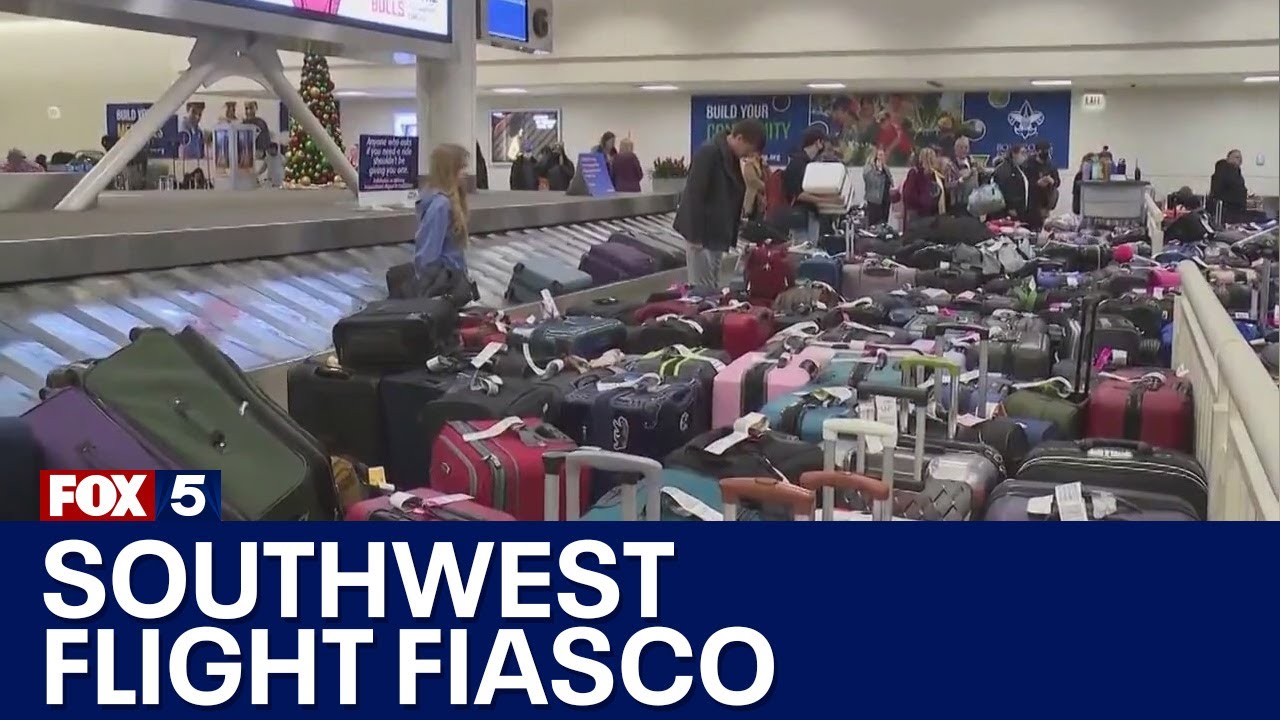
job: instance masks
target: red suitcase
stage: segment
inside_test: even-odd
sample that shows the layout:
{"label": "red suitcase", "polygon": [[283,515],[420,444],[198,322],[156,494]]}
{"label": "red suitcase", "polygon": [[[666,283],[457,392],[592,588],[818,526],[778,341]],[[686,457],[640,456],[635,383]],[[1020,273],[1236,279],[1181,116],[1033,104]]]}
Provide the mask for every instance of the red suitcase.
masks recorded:
{"label": "red suitcase", "polygon": [[762,349],[774,332],[774,312],[767,308],[740,304],[738,306],[721,308],[703,313],[699,321],[707,330],[706,334],[708,344],[718,349],[722,349],[735,359],[744,354]]}
{"label": "red suitcase", "polygon": [[465,312],[460,315],[459,329],[463,348],[470,350],[481,350],[492,342],[505,343],[506,337],[507,320],[503,312],[496,311],[486,312]]}
{"label": "red suitcase", "polygon": [[771,303],[781,292],[795,285],[795,269],[790,260],[787,244],[757,244],[748,251],[745,263],[745,278],[748,294],[752,299]]}
{"label": "red suitcase", "polygon": [[359,502],[349,507],[345,515],[345,521],[511,521],[516,519],[509,514],[481,505],[465,494],[444,493],[428,488],[416,488],[408,491],[397,492]]}
{"label": "red suitcase", "polygon": [[[440,493],[470,495],[478,503],[510,514],[518,520],[547,520],[544,504],[546,481],[542,456],[547,453],[573,451],[577,446],[568,436],[537,418],[508,418],[501,420],[454,421],[445,425],[433,444],[430,486]],[[589,478],[585,478],[579,497],[585,499],[591,496]],[[579,515],[589,506],[584,501],[579,509]],[[567,517],[561,502],[560,518]]]}
{"label": "red suitcase", "polygon": [[1124,368],[1100,374],[1089,396],[1085,433],[1088,438],[1123,439],[1141,441],[1156,447],[1190,454],[1194,453],[1194,410],[1191,384],[1170,370],[1150,368]]}

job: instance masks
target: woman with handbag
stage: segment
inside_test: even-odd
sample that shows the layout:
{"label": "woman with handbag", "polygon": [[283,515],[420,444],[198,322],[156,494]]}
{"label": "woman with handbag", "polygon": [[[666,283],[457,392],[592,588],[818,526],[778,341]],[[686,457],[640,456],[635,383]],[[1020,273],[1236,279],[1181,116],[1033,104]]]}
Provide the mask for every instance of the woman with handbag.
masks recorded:
{"label": "woman with handbag", "polygon": [[942,166],[935,150],[926,147],[918,151],[915,165],[909,170],[903,185],[902,196],[904,207],[904,228],[908,227],[911,221],[917,218],[938,216],[947,214],[949,205],[945,178],[942,172]]}
{"label": "woman with handbag", "polygon": [[877,148],[874,154],[863,168],[864,188],[866,200],[866,222],[871,226],[887,223],[889,219],[891,206],[897,193],[893,186],[894,182],[891,172],[886,163],[886,153],[884,149]]}

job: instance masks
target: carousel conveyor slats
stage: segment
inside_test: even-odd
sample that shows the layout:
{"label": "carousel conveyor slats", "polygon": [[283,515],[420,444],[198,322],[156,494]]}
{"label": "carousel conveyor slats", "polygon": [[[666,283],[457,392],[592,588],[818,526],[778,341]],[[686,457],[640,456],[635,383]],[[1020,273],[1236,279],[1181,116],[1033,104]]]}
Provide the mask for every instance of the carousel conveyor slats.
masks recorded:
{"label": "carousel conveyor slats", "polygon": [[[331,348],[331,327],[340,318],[386,295],[384,274],[390,266],[412,260],[412,242],[342,249],[264,259],[236,261],[13,286],[0,291],[0,415],[15,415],[35,404],[49,370],[75,360],[105,357],[128,342],[129,333],[134,327],[151,326],[176,331],[188,325],[198,328],[247,372],[284,365]],[[467,251],[469,269],[480,290],[482,305],[507,307],[503,297],[514,265],[524,258],[546,254],[576,265],[583,252],[617,232],[642,233],[678,247],[683,243],[671,229],[671,213],[495,233],[471,238]],[[663,275],[632,282],[634,294],[641,297],[669,280]],[[627,297],[629,283],[588,292]]]}

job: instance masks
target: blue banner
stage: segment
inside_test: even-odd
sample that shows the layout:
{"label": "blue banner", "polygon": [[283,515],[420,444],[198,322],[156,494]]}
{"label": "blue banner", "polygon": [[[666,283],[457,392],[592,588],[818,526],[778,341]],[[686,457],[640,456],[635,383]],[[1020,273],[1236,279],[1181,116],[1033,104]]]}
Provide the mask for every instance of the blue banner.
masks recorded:
{"label": "blue banner", "polygon": [[1274,652],[1280,633],[1273,615],[1275,530],[1267,524],[1049,523],[1004,524],[622,523],[228,523],[157,528],[135,524],[0,523],[7,589],[0,596],[8,668],[0,677],[7,718],[272,718],[609,718],[948,718],[969,707],[985,718],[1261,718],[1274,713]]}
{"label": "blue banner", "polygon": [[578,158],[577,173],[581,176],[590,196],[597,197],[609,195],[616,192],[608,168],[607,159],[603,153],[579,153]]}
{"label": "blue banner", "polygon": [[971,153],[977,156],[997,157],[1014,144],[1033,145],[1045,141],[1050,145],[1052,158],[1060,169],[1075,166],[1069,148],[1072,102],[1071,91],[1037,92],[1016,92],[994,91],[986,93],[964,93],[964,119],[975,130],[971,137]]}
{"label": "blue banner", "polygon": [[[122,137],[142,116],[152,105],[152,103],[108,103],[106,107],[106,135],[117,138]],[[148,144],[150,156],[154,158],[178,158],[179,137],[178,120],[176,115],[169,118]]]}
{"label": "blue banner", "polygon": [[756,96],[694,96],[691,100],[691,153],[719,133],[727,131],[739,120],[756,119],[764,124],[766,135],[765,159],[771,165],[785,165],[788,155],[798,150],[803,133],[809,124],[809,97],[805,95]]}
{"label": "blue banner", "polygon": [[396,191],[416,190],[418,186],[419,138],[411,136],[375,135],[360,135],[358,145],[358,162],[359,192]]}

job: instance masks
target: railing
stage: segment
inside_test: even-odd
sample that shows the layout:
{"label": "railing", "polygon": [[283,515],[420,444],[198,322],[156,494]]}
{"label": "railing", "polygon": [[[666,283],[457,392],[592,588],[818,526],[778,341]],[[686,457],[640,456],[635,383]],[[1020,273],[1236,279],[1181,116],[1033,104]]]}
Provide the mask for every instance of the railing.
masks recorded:
{"label": "railing", "polygon": [[1280,391],[1219,301],[1197,264],[1183,261],[1178,268],[1183,289],[1175,305],[1173,351],[1173,367],[1186,370],[1195,392],[1196,456],[1205,469],[1209,480],[1209,520],[1280,520]]}
{"label": "railing", "polygon": [[1146,213],[1146,227],[1152,248],[1153,256],[1163,251],[1164,238],[1163,225],[1164,213],[1154,196],[1154,191],[1149,191],[1146,196],[1144,205]]}

